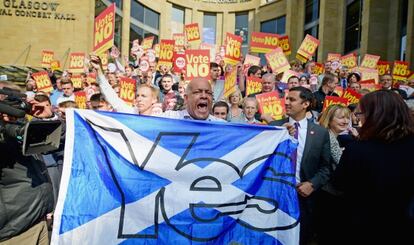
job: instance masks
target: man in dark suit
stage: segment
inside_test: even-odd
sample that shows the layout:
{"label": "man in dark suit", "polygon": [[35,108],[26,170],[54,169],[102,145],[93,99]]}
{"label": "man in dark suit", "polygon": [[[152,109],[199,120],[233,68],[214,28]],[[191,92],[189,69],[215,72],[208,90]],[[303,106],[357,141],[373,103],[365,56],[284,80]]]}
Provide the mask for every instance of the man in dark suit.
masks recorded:
{"label": "man in dark suit", "polygon": [[295,87],[290,89],[286,101],[286,113],[289,118],[271,122],[270,125],[292,127],[296,127],[295,137],[299,142],[297,150],[292,156],[292,160],[296,162],[296,188],[299,195],[299,200],[301,215],[301,225],[300,244],[306,244],[312,241],[314,224],[313,220],[315,201],[319,188],[326,184],[330,176],[330,144],[328,131],[320,126],[315,124],[306,118],[306,112],[310,110],[311,106],[314,102],[314,96],[309,89],[302,87]]}

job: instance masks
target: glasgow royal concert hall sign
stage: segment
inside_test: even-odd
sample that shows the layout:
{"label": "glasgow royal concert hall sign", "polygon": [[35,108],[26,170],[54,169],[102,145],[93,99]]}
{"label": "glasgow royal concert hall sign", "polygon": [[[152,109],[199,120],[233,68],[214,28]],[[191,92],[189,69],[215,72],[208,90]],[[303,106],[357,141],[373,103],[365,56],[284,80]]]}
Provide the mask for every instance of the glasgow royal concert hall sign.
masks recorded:
{"label": "glasgow royal concert hall sign", "polygon": [[55,2],[44,1],[24,0],[0,0],[3,2],[0,6],[0,16],[13,16],[25,18],[32,18],[49,19],[71,21],[76,20],[75,15],[71,13],[65,13],[59,12],[59,7],[60,3],[55,1]]}

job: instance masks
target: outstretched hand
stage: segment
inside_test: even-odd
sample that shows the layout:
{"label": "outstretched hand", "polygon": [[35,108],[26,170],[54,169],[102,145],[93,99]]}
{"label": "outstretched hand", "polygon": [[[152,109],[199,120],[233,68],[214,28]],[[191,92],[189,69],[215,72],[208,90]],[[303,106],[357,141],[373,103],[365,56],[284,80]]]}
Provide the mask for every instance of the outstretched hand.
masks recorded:
{"label": "outstretched hand", "polygon": [[90,54],[90,61],[89,63],[92,68],[98,71],[102,71],[102,62],[99,56],[98,56],[94,54]]}

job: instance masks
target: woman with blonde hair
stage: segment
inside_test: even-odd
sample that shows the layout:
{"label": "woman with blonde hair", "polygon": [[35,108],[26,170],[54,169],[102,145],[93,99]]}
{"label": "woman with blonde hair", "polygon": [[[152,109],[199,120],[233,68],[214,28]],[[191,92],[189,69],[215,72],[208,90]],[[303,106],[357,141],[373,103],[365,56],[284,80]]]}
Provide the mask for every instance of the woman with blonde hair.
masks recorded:
{"label": "woman with blonde hair", "polygon": [[242,105],[243,99],[241,93],[239,89],[236,89],[236,91],[229,95],[228,100],[229,105],[230,103],[230,109],[228,115],[228,120],[231,122],[239,122],[243,121],[245,117],[243,113],[243,110],[239,107]]}
{"label": "woman with blonde hair", "polygon": [[[318,200],[316,212],[318,244],[338,244],[340,238],[338,235],[342,228],[341,223],[343,219],[339,210],[342,210],[343,206],[343,198],[342,193],[338,191],[329,182],[323,187]],[[322,113],[319,119],[319,125],[329,130],[331,153],[331,167],[334,172],[342,155],[342,150],[337,139],[340,134],[348,130],[350,126],[351,112],[348,108],[342,105],[337,104],[331,105],[324,111]]]}

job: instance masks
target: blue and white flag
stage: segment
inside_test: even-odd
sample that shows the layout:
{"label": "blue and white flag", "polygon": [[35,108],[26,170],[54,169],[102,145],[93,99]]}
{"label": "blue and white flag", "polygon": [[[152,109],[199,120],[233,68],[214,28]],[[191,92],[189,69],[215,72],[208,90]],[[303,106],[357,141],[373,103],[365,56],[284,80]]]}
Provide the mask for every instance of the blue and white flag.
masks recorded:
{"label": "blue and white flag", "polygon": [[63,174],[53,228],[52,244],[299,244],[299,207],[295,184],[295,171],[290,156],[296,145],[289,138],[287,131],[276,127],[180,120],[84,110],[76,110],[68,112],[66,143]]}

